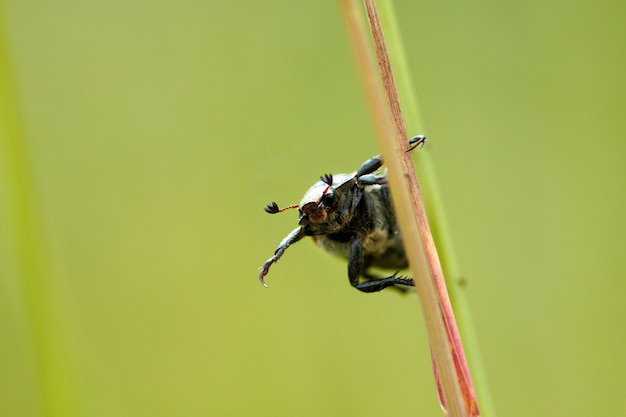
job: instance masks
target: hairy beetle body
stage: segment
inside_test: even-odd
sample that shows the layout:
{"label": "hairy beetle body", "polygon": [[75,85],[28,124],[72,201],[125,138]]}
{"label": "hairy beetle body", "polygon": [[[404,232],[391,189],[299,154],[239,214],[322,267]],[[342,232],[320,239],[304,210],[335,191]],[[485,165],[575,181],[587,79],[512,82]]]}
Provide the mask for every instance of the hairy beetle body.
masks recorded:
{"label": "hairy beetle body", "polygon": [[[269,204],[265,209],[268,213],[274,214],[292,208],[299,208],[299,226],[288,235],[278,246],[273,256],[264,263],[259,274],[259,280],[266,286],[264,278],[268,273],[271,265],[277,262],[289,246],[307,236],[311,236],[320,247],[333,254],[348,259],[348,275],[351,285],[363,292],[376,292],[388,287],[401,288],[414,285],[412,278],[397,276],[397,272],[383,279],[369,274],[369,267],[398,270],[406,268],[408,264],[386,181],[386,173],[375,173],[382,165],[382,157],[378,155],[364,162],[354,174],[325,175],[306,192],[299,205],[280,209],[276,203]],[[409,140],[410,150],[425,142],[425,136],[417,136]]]}
{"label": "hairy beetle body", "polygon": [[[366,188],[357,208],[356,215],[348,225],[348,230],[360,230],[362,235],[363,243],[364,263],[363,267],[376,267],[386,269],[402,269],[408,267],[400,233],[397,224],[387,186],[373,185]],[[350,241],[357,236],[355,232],[340,232],[323,235],[313,235],[313,240],[322,248],[328,252],[348,260],[350,251]],[[372,219],[368,222],[362,220]]]}

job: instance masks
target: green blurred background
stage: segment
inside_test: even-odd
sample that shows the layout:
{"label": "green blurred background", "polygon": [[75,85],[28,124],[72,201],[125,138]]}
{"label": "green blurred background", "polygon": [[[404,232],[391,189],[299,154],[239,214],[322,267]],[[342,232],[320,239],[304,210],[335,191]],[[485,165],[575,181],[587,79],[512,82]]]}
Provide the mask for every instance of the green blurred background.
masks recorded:
{"label": "green blurred background", "polygon": [[[389,292],[365,295],[349,287],[344,265],[305,241],[291,248],[268,277],[269,290],[258,283],[257,270],[283,237],[297,225],[295,212],[270,217],[263,212],[265,203],[293,204],[322,173],[350,171],[378,151],[337,2],[61,1],[5,0],[2,4],[5,57],[13,82],[5,92],[3,131],[22,142],[23,160],[3,136],[0,187],[0,416],[439,416],[438,407],[418,299]],[[500,416],[626,416],[625,306],[626,64],[625,1],[555,1],[450,3],[397,1],[395,6],[430,141],[426,149],[434,162],[494,400]]]}

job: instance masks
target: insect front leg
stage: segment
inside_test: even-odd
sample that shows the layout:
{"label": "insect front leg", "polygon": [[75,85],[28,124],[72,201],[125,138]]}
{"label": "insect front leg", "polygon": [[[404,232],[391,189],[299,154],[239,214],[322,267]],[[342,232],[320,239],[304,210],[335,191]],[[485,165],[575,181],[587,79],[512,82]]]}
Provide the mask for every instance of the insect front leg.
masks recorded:
{"label": "insect front leg", "polygon": [[355,174],[358,186],[363,187],[363,186],[380,184],[381,185],[386,184],[386,175],[382,174],[372,174],[381,167],[383,163],[381,155],[377,155],[364,162],[360,167]]}
{"label": "insect front leg", "polygon": [[365,175],[372,173],[381,167],[383,163],[381,155],[376,155],[363,163],[359,168],[355,174],[355,178],[359,178]]}
{"label": "insect front leg", "polygon": [[275,263],[280,259],[287,248],[292,244],[297,242],[305,236],[304,227],[298,227],[282,240],[275,251],[274,255],[266,261],[263,265],[259,274],[259,279],[264,286],[268,287],[264,279],[265,276],[269,273],[269,269],[273,263]]}
{"label": "insect front leg", "polygon": [[426,136],[424,135],[418,135],[414,137],[409,139],[409,148],[407,152],[409,152],[413,150],[417,147],[424,144],[426,140]]}
{"label": "insect front leg", "polygon": [[348,264],[348,273],[350,284],[357,289],[363,292],[376,292],[395,285],[414,286],[413,280],[409,278],[397,277],[397,272],[392,275],[392,276],[384,278],[371,278],[369,281],[359,282],[359,279],[362,274],[363,264],[364,266],[363,247],[362,240],[357,236],[351,243]]}
{"label": "insect front leg", "polygon": [[[381,185],[386,183],[386,176],[373,174],[377,170],[383,165],[382,155],[376,155],[363,163],[359,168],[355,174],[355,177],[360,185],[374,185],[379,184]],[[410,152],[419,146],[424,144],[426,140],[426,135],[418,135],[409,139],[409,148],[407,152]]]}

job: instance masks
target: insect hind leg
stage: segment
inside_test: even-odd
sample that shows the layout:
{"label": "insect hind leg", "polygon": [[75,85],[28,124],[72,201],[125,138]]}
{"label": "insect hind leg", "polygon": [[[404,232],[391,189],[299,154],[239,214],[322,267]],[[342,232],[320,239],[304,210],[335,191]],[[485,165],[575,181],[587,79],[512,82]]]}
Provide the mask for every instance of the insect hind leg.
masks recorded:
{"label": "insect hind leg", "polygon": [[414,283],[413,279],[408,277],[398,276],[399,271],[396,271],[393,275],[383,278],[377,277],[368,273],[363,273],[362,276],[367,280],[354,285],[359,290],[365,292],[377,292],[389,287],[402,293],[406,293],[412,291],[409,287],[414,287]]}

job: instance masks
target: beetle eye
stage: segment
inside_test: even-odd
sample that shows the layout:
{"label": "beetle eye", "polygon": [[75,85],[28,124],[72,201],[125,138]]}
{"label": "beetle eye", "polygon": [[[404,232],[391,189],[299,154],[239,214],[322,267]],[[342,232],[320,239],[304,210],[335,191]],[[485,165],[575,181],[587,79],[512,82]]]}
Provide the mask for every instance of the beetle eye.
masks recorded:
{"label": "beetle eye", "polygon": [[320,200],[324,205],[329,206],[331,205],[335,197],[335,194],[331,191],[329,191],[329,192],[323,195],[322,195]]}

